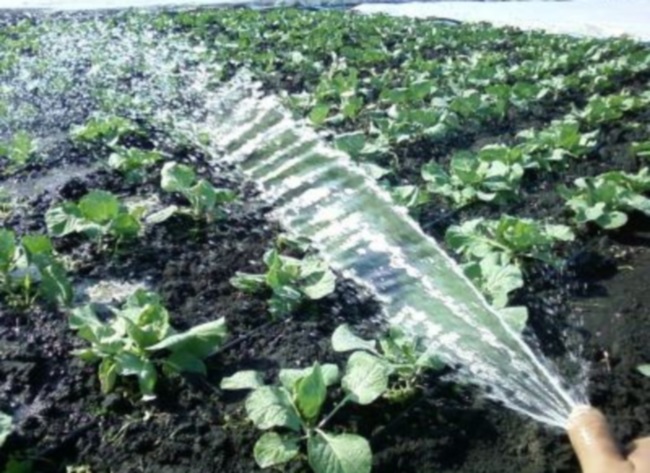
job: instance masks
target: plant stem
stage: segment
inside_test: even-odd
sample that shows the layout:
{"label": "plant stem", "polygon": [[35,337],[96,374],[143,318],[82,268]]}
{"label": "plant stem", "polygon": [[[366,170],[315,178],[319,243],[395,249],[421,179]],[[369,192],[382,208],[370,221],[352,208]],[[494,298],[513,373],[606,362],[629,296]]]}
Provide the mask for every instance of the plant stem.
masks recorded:
{"label": "plant stem", "polygon": [[349,402],[352,396],[352,394],[347,394],[345,398],[330,412],[328,416],[327,416],[318,424],[317,429],[320,429],[324,427],[336,414],[341,409]]}

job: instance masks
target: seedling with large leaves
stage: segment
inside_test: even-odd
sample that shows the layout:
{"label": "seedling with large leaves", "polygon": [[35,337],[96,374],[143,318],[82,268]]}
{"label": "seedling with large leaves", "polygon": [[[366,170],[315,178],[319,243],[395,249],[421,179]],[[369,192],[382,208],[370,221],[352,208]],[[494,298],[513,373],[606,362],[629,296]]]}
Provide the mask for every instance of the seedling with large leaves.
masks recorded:
{"label": "seedling with large leaves", "polygon": [[10,302],[23,307],[30,306],[39,297],[48,303],[66,306],[71,302],[73,292],[64,267],[57,259],[50,239],[43,235],[25,235],[19,241],[13,231],[0,228],[0,290]]}
{"label": "seedling with large leaves", "polygon": [[38,149],[37,141],[30,136],[26,131],[20,131],[13,135],[12,139],[6,143],[0,142],[0,157],[4,157],[9,161],[9,165],[5,168],[5,172],[13,171],[17,168],[24,166],[36,158]]}
{"label": "seedling with large leaves", "polygon": [[[253,389],[245,404],[247,416],[257,428],[266,432],[257,442],[254,448],[255,461],[262,468],[276,467],[300,458],[302,451],[306,450],[308,463],[314,473],[367,473],[371,472],[372,454],[368,441],[359,435],[346,433],[334,433],[326,430],[326,426],[335,415],[348,404],[368,405],[383,395],[388,388],[389,368],[381,359],[364,351],[356,351],[349,357],[343,377],[339,380],[339,370],[336,365],[315,363],[310,369],[284,369],[279,372],[279,385],[263,385],[260,374],[255,372],[240,372],[222,381],[222,389]],[[339,383],[345,396],[327,414],[323,415],[323,408],[326,402],[329,388]]]}
{"label": "seedling with large leaves", "polygon": [[53,207],[46,212],[45,219],[49,233],[57,238],[76,233],[80,233],[100,243],[106,237],[114,238],[118,243],[137,236],[141,229],[140,217],[141,210],[129,211],[113,193],[100,190],[93,190],[80,199],[78,203],[70,202],[64,202]]}
{"label": "seedling with large leaves", "polygon": [[510,163],[499,160],[490,161],[479,159],[473,153],[463,151],[455,154],[451,159],[449,171],[445,170],[441,165],[435,162],[431,162],[422,168],[422,176],[426,183],[426,190],[433,194],[438,194],[452,201],[455,207],[462,207],[477,201],[496,202],[507,201],[515,195],[520,184],[524,171],[523,167],[518,163]]}
{"label": "seedling with large leaves", "polygon": [[451,249],[460,254],[465,262],[465,270],[491,299],[495,306],[502,307],[506,305],[509,292],[523,286],[523,272],[525,260],[533,259],[557,266],[561,262],[552,252],[557,243],[572,241],[575,237],[570,228],[564,225],[548,224],[529,219],[518,218],[507,215],[498,220],[472,219],[460,225],[451,226],[446,232],[446,241]]}
{"label": "seedling with large leaves", "polygon": [[188,214],[196,219],[204,219],[211,221],[222,219],[226,216],[223,205],[236,200],[236,194],[228,189],[216,188],[205,179],[197,179],[195,171],[189,166],[173,162],[166,162],[161,171],[161,186],[164,191],[181,194],[189,202],[190,208],[188,209],[174,205],[167,207],[146,219],[153,223],[161,223],[176,214]]}
{"label": "seedling with large leaves", "polygon": [[180,373],[188,373],[206,374],[206,367],[203,360],[217,351],[222,345],[227,336],[226,326],[224,318],[198,325],[184,332],[179,333],[170,325],[169,314],[156,294],[139,289],[129,297],[121,309],[112,308],[112,316],[107,319],[100,318],[91,304],[74,310],[69,320],[70,327],[77,332],[79,336],[91,345],[86,348],[79,349],[73,352],[83,360],[90,363],[99,363],[98,373],[102,392],[107,393],[113,391],[119,377],[137,377],[140,392],[145,400],[154,397],[159,371],[168,376]]}
{"label": "seedling with large leaves", "polygon": [[162,153],[154,150],[147,150],[136,148],[116,148],[114,152],[110,155],[107,163],[109,167],[118,171],[124,175],[128,181],[137,183],[141,181],[145,170],[163,159]]}
{"label": "seedling with large leaves", "polygon": [[392,380],[383,395],[387,399],[391,401],[400,402],[411,397],[419,388],[418,382],[424,371],[441,369],[442,365],[431,352],[425,348],[423,340],[408,335],[397,327],[391,327],[386,334],[377,341],[364,339],[355,334],[346,323],[336,328],[332,336],[332,348],[337,352],[365,351],[375,357],[385,365]]}
{"label": "seedling with large leaves", "polygon": [[566,205],[573,211],[575,222],[581,225],[592,222],[604,229],[614,229],[624,226],[628,220],[627,212],[638,211],[650,216],[650,199],[644,196],[650,189],[650,174],[648,168],[644,168],[636,174],[631,174],[619,171],[612,171],[595,177],[579,178],[574,181],[575,189],[560,188],[560,192],[566,198]]}
{"label": "seedling with large leaves", "polygon": [[245,292],[254,293],[269,289],[273,292],[269,302],[269,311],[273,317],[281,317],[291,314],[305,299],[316,300],[321,299],[335,291],[335,276],[324,261],[314,256],[308,256],[301,260],[296,258],[280,255],[277,250],[273,249],[265,253],[264,260],[267,270],[265,274],[253,274],[238,272],[230,281],[233,286]]}
{"label": "seedling with large leaves", "polygon": [[136,123],[126,118],[113,115],[107,116],[97,116],[90,119],[83,125],[77,126],[72,129],[70,134],[73,141],[83,144],[93,145],[94,144],[102,144],[107,147],[112,148],[118,145],[119,141],[126,136],[140,133],[140,130]]}

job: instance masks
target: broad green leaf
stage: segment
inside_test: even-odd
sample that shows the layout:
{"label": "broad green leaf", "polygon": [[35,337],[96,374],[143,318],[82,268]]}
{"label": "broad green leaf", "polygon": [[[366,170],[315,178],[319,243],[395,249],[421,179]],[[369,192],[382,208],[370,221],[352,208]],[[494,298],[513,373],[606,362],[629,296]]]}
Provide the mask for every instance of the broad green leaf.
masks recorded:
{"label": "broad green leaf", "polygon": [[120,238],[136,237],[140,231],[141,227],[140,223],[135,216],[127,213],[120,213],[111,223],[111,232],[116,236]]}
{"label": "broad green leaf", "polygon": [[364,350],[376,353],[376,342],[362,339],[353,333],[347,324],[342,324],[336,328],[332,336],[332,347],[335,352],[346,352],[358,350]]}
{"label": "broad green leaf", "polygon": [[41,279],[39,287],[39,292],[47,301],[64,306],[69,306],[72,301],[74,295],[72,286],[68,279],[65,269],[61,264],[55,262],[40,269]]}
{"label": "broad green leaf", "polygon": [[94,190],[85,195],[79,202],[78,207],[83,217],[95,223],[102,225],[106,224],[118,216],[120,209],[120,204],[118,198],[112,194],[108,192],[100,190]]}
{"label": "broad green leaf", "polygon": [[[311,372],[312,368],[306,368],[302,369],[282,369],[279,373],[279,379],[282,385],[288,390],[293,391],[296,383],[302,378],[306,376]],[[340,374],[338,366],[334,364],[325,364],[321,366],[321,372],[326,386],[331,386],[337,383],[340,378]]]}
{"label": "broad green leaf", "polygon": [[72,203],[66,202],[54,207],[48,210],[45,215],[45,219],[48,231],[52,236],[61,237],[77,232],[84,231],[87,227],[86,220],[77,206]]}
{"label": "broad green leaf", "polygon": [[185,332],[169,336],[155,345],[148,347],[147,350],[153,351],[165,349],[176,352],[183,352],[190,353],[198,358],[202,359],[215,353],[221,346],[227,335],[225,317],[220,319],[195,326]]}
{"label": "broad green leaf", "polygon": [[220,384],[221,389],[226,390],[236,390],[255,389],[265,385],[262,376],[259,372],[252,370],[245,370],[237,372],[231,376],[223,378]]}
{"label": "broad green leaf", "polygon": [[351,395],[351,400],[356,403],[364,405],[370,404],[383,394],[387,390],[390,371],[389,367],[377,357],[365,352],[360,351],[352,354],[348,360],[345,374],[342,380],[342,388]]}
{"label": "broad green leaf", "polygon": [[170,192],[185,192],[193,185],[196,179],[195,172],[188,166],[172,162],[167,162],[163,167],[161,171],[161,186],[163,190]]}
{"label": "broad green leaf", "polygon": [[289,462],[297,456],[299,452],[299,439],[294,435],[283,435],[273,432],[267,432],[256,443],[254,449],[254,457],[259,468],[267,468]]}
{"label": "broad green leaf", "polygon": [[13,421],[12,417],[0,411],[0,448],[3,445],[13,429]]}
{"label": "broad green leaf", "polygon": [[354,158],[359,156],[364,148],[366,140],[365,133],[361,132],[352,132],[335,136],[334,143],[336,148],[346,153]]}
{"label": "broad green leaf", "polygon": [[245,404],[248,417],[254,423],[256,427],[262,430],[267,430],[276,427],[285,427],[295,431],[299,432],[301,428],[301,422],[296,411],[291,402],[290,396],[286,389],[273,386],[263,386],[253,391],[248,397]]}
{"label": "broad green leaf", "polygon": [[21,238],[21,242],[22,246],[27,250],[31,257],[42,255],[45,256],[51,256],[53,252],[53,247],[50,239],[45,235],[27,235]]}
{"label": "broad green leaf", "polygon": [[157,374],[154,365],[147,359],[128,352],[123,352],[118,354],[115,358],[116,367],[118,374],[125,376],[137,376],[139,386],[141,392],[145,398],[153,398],[157,378]]}
{"label": "broad green leaf", "polygon": [[176,373],[184,373],[182,372],[193,373],[203,375],[207,375],[207,369],[203,361],[198,357],[186,351],[175,351],[164,360],[167,368]]}
{"label": "broad green leaf", "polygon": [[650,364],[645,364],[637,366],[637,370],[642,374],[647,377],[650,377]]}
{"label": "broad green leaf", "polygon": [[372,452],[367,440],[357,435],[347,434],[336,435],[318,431],[316,435],[311,436],[308,441],[308,461],[315,473],[370,473],[372,464]]}
{"label": "broad green leaf", "polygon": [[316,258],[308,257],[301,262],[300,269],[300,273],[302,281],[302,291],[307,297],[313,300],[318,300],[334,292],[336,281],[336,277],[325,262]]}
{"label": "broad green leaf", "polygon": [[295,399],[297,407],[306,419],[313,419],[318,417],[321,408],[327,394],[327,389],[319,363],[316,363],[307,375],[299,380],[295,387]]}
{"label": "broad green leaf", "polygon": [[312,110],[309,115],[310,119],[314,125],[322,125],[326,120],[329,114],[330,110],[329,105],[325,104],[317,104]]}

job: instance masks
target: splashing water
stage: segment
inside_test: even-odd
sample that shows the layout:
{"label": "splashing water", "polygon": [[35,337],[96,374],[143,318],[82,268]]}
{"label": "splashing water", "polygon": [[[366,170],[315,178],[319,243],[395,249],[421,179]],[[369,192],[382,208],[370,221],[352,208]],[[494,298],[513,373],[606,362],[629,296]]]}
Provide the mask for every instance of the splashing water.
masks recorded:
{"label": "splashing water", "polygon": [[39,29],[38,43],[46,46],[30,56],[19,58],[6,80],[0,95],[17,112],[24,103],[31,103],[30,112],[15,113],[0,122],[0,135],[26,126],[45,136],[61,129],[62,124],[81,123],[90,111],[99,110],[145,119],[166,132],[170,140],[182,139],[202,148],[218,168],[232,163],[259,186],[263,197],[274,205],[274,215],[288,231],[310,239],[332,266],[361,285],[381,303],[385,320],[425,339],[430,351],[458,369],[456,379],[480,386],[486,396],[550,426],[564,428],[573,407],[586,401],[585,363],[574,388],[568,388],[552,365],[524,340],[505,313],[492,308],[449,256],[413,222],[404,209],[395,206],[388,195],[345,155],[328,147],[321,137],[305,123],[293,119],[278,97],[263,96],[254,82],[243,73],[223,86],[220,66],[212,61],[209,50],[174,33],[158,33],[165,25],[153,29],[149,16],[129,15],[120,23],[89,19],[74,21],[45,21]]}

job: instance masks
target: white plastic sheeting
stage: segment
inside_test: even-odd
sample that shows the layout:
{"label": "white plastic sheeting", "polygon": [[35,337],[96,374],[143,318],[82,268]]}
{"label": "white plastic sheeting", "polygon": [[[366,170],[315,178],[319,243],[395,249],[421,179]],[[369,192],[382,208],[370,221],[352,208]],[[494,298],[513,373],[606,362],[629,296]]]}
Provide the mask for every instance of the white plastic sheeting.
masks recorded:
{"label": "white plastic sheeting", "polygon": [[498,26],[513,26],[525,29],[541,29],[549,32],[594,37],[605,37],[626,35],[645,41],[650,41],[650,0],[574,0],[568,1],[483,2],[471,1],[448,1],[427,3],[421,2],[402,4],[367,4],[357,7],[359,11],[370,13],[383,13],[423,18],[430,17],[439,17],[468,22],[488,22]]}

